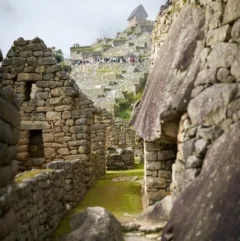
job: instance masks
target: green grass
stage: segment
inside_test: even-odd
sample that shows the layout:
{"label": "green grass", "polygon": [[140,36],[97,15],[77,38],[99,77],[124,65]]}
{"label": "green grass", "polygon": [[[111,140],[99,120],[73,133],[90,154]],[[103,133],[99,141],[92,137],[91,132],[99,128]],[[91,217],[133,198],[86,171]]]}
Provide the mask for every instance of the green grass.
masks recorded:
{"label": "green grass", "polygon": [[102,73],[111,72],[114,70],[108,69],[96,69],[97,74],[98,73]]}
{"label": "green grass", "polygon": [[102,47],[112,47],[112,45],[110,44],[106,44],[102,45]]}
{"label": "green grass", "polygon": [[81,47],[72,47],[70,48],[71,52],[77,52],[78,54],[82,52],[92,52],[96,51],[97,48],[94,48],[90,46],[85,46]]}
{"label": "green grass", "polygon": [[35,170],[28,172],[27,173],[20,176],[16,178],[15,177],[15,182],[18,183],[22,182],[23,180],[28,178],[32,178],[38,174],[44,172],[45,172],[49,171],[47,172],[51,171],[46,169],[43,169],[39,170]]}
{"label": "green grass", "polygon": [[121,177],[125,177],[138,176],[143,179],[144,171],[143,164],[135,163],[135,168],[131,170],[121,171],[107,171],[106,175],[102,177],[89,189],[85,195],[83,200],[71,211],[69,215],[62,220],[56,231],[54,236],[54,240],[59,240],[59,237],[70,232],[69,220],[71,215],[82,211],[89,207],[99,206],[103,207],[113,213],[114,216],[121,220],[125,219],[124,215],[125,213],[132,214],[136,214],[142,212],[141,197],[141,184],[137,182],[112,182],[113,178]]}

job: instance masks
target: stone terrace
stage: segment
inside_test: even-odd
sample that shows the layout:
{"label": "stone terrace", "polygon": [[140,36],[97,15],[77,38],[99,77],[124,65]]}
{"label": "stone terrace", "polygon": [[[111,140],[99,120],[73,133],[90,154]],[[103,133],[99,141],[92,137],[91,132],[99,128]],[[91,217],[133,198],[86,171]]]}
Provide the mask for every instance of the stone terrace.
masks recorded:
{"label": "stone terrace", "polygon": [[[102,108],[106,108],[109,112],[114,113],[115,98],[123,98],[123,91],[133,92],[135,95],[139,90],[140,88],[144,86],[148,75],[148,71],[150,63],[149,61],[151,53],[152,42],[151,37],[151,33],[153,26],[153,22],[150,21],[140,24],[134,27],[127,28],[124,32],[118,33],[116,39],[107,38],[100,40],[91,46],[79,47],[71,47],[71,60],[78,60],[88,59],[92,63],[88,64],[73,65],[72,75],[83,92],[93,101],[95,105]],[[129,62],[118,63],[96,62],[96,57],[107,58],[123,57],[126,59],[130,56],[134,56],[139,57],[145,61],[142,63],[127,63]],[[87,55],[83,55],[86,51]]]}
{"label": "stone terrace", "polygon": [[95,105],[101,108],[106,108],[109,112],[114,113],[114,106],[116,98],[122,98],[123,96],[122,92],[127,91],[132,92],[136,94],[141,87],[145,84],[147,76],[147,67],[149,64],[148,60],[142,64],[112,63],[102,63],[88,64],[80,66],[72,66],[72,76],[76,81],[78,85],[89,98],[93,101]]}

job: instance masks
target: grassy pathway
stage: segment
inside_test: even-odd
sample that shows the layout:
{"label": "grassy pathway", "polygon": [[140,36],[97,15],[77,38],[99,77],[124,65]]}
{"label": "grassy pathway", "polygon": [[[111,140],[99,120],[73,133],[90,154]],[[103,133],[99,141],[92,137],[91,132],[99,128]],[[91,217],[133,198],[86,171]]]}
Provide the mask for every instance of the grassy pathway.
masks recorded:
{"label": "grassy pathway", "polygon": [[89,189],[85,195],[83,200],[74,208],[68,216],[63,219],[56,231],[54,238],[54,240],[58,240],[62,235],[70,232],[69,221],[71,215],[82,211],[88,207],[101,206],[113,213],[120,221],[124,221],[126,218],[126,214],[136,214],[141,213],[142,209],[141,198],[141,184],[138,182],[129,181],[117,182],[112,181],[113,178],[124,177],[131,177],[138,176],[139,178],[143,178],[144,172],[143,168],[143,164],[136,164],[134,169],[130,170],[122,171],[108,171],[107,174],[102,177]]}

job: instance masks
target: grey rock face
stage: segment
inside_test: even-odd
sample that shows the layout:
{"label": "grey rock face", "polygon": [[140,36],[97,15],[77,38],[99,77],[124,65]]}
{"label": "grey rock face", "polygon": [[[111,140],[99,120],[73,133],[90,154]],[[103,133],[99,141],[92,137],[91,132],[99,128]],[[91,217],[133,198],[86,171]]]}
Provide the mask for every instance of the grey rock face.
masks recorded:
{"label": "grey rock face", "polygon": [[186,166],[187,170],[189,167],[189,169],[196,168],[200,168],[202,164],[202,160],[199,158],[195,156],[189,156],[186,162]]}
{"label": "grey rock face", "polygon": [[208,65],[210,68],[214,68],[227,67],[225,68],[230,67],[236,55],[237,51],[237,45],[233,43],[219,43],[214,46],[207,59],[208,63]]}
{"label": "grey rock face", "polygon": [[138,216],[138,220],[142,222],[146,221],[150,222],[155,223],[168,220],[169,218],[173,203],[172,198],[170,195],[166,197],[159,202],[154,205],[149,207],[145,212]]}
{"label": "grey rock face", "polygon": [[231,69],[231,73],[238,81],[239,83],[240,79],[240,67],[239,69],[240,63],[240,50],[238,50],[235,58],[232,64]]}
{"label": "grey rock face", "polygon": [[216,69],[206,69],[208,70],[204,70],[199,73],[195,81],[194,85],[196,86],[208,84],[214,84],[216,81]]}
{"label": "grey rock face", "polygon": [[239,0],[228,0],[225,10],[224,14],[223,23],[224,24],[230,23],[240,17],[240,4]]}
{"label": "grey rock face", "polygon": [[230,71],[226,68],[220,68],[217,73],[217,79],[221,82],[226,82],[227,79],[230,74]]}
{"label": "grey rock face", "polygon": [[233,26],[231,33],[232,39],[235,41],[239,41],[240,39],[240,19],[236,21]]}
{"label": "grey rock face", "polygon": [[159,128],[162,120],[169,120],[180,116],[185,111],[190,98],[194,79],[199,67],[200,53],[203,48],[202,44],[197,40],[202,40],[204,34],[203,27],[205,19],[204,17],[204,13],[201,9],[190,6],[185,6],[176,20],[171,26],[166,40],[158,53],[158,57],[156,60],[155,67],[150,75],[141,103],[138,109],[138,113],[134,120],[132,120],[133,124],[139,133],[145,140],[150,141],[156,140],[164,131]]}
{"label": "grey rock face", "polygon": [[240,234],[239,223],[240,208],[236,206],[240,198],[238,188],[240,181],[240,151],[239,147],[240,143],[240,122],[238,122],[218,139],[214,143],[208,151],[206,155],[201,173],[185,190],[176,201],[170,216],[170,220],[164,230],[163,234],[162,241],[167,241],[171,240],[180,241],[185,241],[189,240],[194,241],[214,241],[237,240]]}
{"label": "grey rock face", "polygon": [[193,124],[206,125],[211,125],[218,124],[226,118],[226,112],[227,106],[230,102],[233,97],[236,90],[236,85],[234,84],[231,85],[227,84],[217,84],[206,89],[190,102],[188,108],[188,112]]}
{"label": "grey rock face", "polygon": [[198,154],[205,154],[206,150],[207,150],[208,142],[202,139],[200,139],[196,141],[195,144],[195,149]]}
{"label": "grey rock face", "polygon": [[77,214],[72,217],[70,224],[72,231],[71,233],[62,239],[62,241],[122,241],[123,239],[121,231],[121,226],[117,219],[109,212],[103,208],[99,207],[93,207],[87,209],[83,212]]}
{"label": "grey rock face", "polygon": [[207,35],[206,42],[207,46],[210,46],[215,44],[219,42],[223,42],[228,39],[230,38],[231,29],[229,25],[225,25],[225,26],[218,28],[219,29],[210,30]]}

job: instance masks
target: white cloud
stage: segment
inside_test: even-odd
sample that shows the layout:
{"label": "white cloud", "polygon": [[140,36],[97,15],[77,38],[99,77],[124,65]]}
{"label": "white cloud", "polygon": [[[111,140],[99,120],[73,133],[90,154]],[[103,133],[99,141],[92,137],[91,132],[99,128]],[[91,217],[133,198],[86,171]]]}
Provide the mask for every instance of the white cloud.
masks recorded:
{"label": "white cloud", "polygon": [[11,46],[14,40],[20,37],[27,39],[31,39],[37,36],[43,39],[49,47],[54,46],[62,49],[66,57],[69,57],[69,49],[73,43],[78,43],[81,45],[89,45],[95,42],[97,38],[108,36],[115,36],[118,31],[124,30],[127,26],[127,19],[132,10],[140,4],[143,4],[149,15],[149,20],[155,20],[160,7],[166,1],[164,0],[140,0],[123,0],[119,1],[107,0],[46,0],[0,0],[0,46],[5,54]]}

